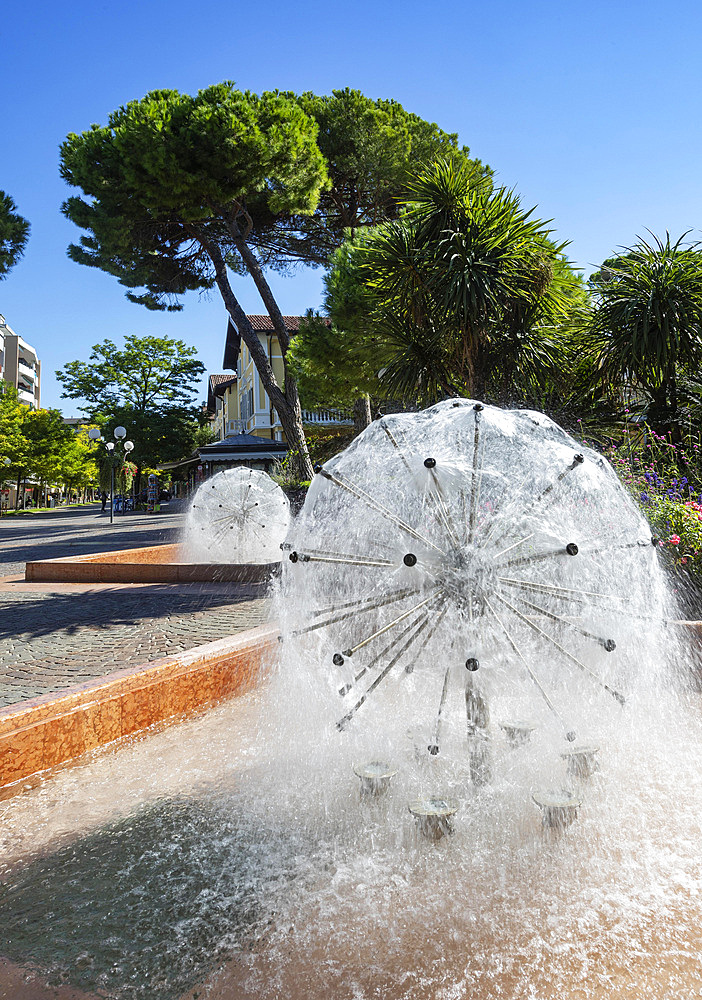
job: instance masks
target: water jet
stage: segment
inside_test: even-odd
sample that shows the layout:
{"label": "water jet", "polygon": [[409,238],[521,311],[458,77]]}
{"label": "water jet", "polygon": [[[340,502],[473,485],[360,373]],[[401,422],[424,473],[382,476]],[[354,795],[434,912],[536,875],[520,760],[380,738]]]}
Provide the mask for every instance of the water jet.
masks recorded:
{"label": "water jet", "polygon": [[552,830],[561,831],[571,825],[577,817],[579,808],[582,804],[582,800],[569,790],[562,789],[534,792],[532,798],[536,805],[541,809],[543,826]]}
{"label": "water jet", "polygon": [[516,748],[527,744],[531,738],[536,726],[527,721],[521,720],[500,721],[500,728],[504,731],[510,746]]}
{"label": "water jet", "polygon": [[384,794],[388,791],[391,779],[398,771],[386,762],[373,760],[365,764],[356,764],[353,769],[355,774],[361,779],[361,796],[376,798]]}
{"label": "water jet", "polygon": [[597,755],[600,747],[586,744],[574,744],[561,752],[561,756],[567,763],[567,772],[570,777],[579,781],[583,781],[591,777],[598,769]]}
{"label": "water jet", "polygon": [[453,799],[428,798],[412,800],[408,804],[409,813],[417,820],[419,831],[428,839],[437,842],[446,835],[453,833],[453,818],[458,810],[458,803]]}

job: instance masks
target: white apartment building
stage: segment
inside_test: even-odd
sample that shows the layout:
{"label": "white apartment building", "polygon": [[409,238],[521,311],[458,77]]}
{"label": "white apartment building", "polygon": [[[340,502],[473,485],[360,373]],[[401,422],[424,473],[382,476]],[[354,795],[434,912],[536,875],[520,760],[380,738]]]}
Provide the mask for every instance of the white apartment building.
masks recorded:
{"label": "white apartment building", "polygon": [[36,350],[11,328],[6,322],[4,316],[0,315],[0,379],[12,385],[17,389],[20,402],[37,409],[40,407],[40,362]]}

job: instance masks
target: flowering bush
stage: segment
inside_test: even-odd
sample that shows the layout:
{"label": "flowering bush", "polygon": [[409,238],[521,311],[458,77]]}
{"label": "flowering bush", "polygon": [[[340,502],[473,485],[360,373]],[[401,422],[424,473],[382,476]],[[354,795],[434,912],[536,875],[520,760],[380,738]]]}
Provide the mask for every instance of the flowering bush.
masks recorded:
{"label": "flowering bush", "polygon": [[639,427],[636,436],[626,432],[622,440],[610,442],[604,449],[605,454],[624,484],[651,524],[653,534],[674,564],[690,572],[702,574],[702,471],[698,441],[690,440],[673,443],[646,427]]}

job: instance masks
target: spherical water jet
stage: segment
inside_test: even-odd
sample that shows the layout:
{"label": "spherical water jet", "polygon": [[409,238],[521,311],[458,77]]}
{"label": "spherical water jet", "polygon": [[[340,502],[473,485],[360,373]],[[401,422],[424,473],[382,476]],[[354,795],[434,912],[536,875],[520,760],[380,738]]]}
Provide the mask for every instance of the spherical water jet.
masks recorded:
{"label": "spherical water jet", "polygon": [[199,486],[187,516],[184,535],[184,543],[191,562],[228,563],[270,563],[279,561],[281,556],[280,547],[287,533],[290,519],[289,501],[281,489],[265,472],[244,467],[239,467],[218,472]]}
{"label": "spherical water jet", "polygon": [[[212,1000],[324,994],[415,1000],[433,996],[622,998],[638,995],[685,1000],[702,988],[699,960],[702,789],[697,774],[702,741],[699,696],[673,688],[675,662],[691,654],[676,638],[648,531],[603,463],[538,414],[509,414],[457,400],[421,414],[385,418],[324,469],[359,496],[319,476],[289,549],[311,558],[284,562],[281,663],[260,690],[124,749],[108,761],[95,760],[3,805],[0,827],[3,943],[28,940],[38,949],[52,938],[106,958],[102,971],[112,976],[117,954],[134,946],[160,958],[158,974],[127,968],[151,999],[158,981],[178,996],[201,987]],[[584,803],[566,838],[543,823],[531,794],[567,786],[563,753],[570,733],[601,747],[602,769],[584,792],[573,782],[569,792]],[[442,598],[454,536],[501,564],[496,587]],[[460,803],[451,835],[431,850],[407,806],[418,798]],[[88,841],[74,863],[55,869],[49,833],[65,838],[70,817],[89,828],[117,812],[123,818]],[[359,809],[354,762],[391,761],[398,771],[381,803]],[[530,720],[536,727],[528,744],[511,753],[497,726],[501,720]],[[468,731],[467,680],[489,708],[487,726]],[[490,748],[492,783],[477,785],[469,759],[480,746]],[[173,980],[174,971],[204,957],[222,968],[196,966],[197,978]],[[21,851],[37,859],[27,878],[6,867]],[[144,801],[162,834],[145,839],[138,804]],[[96,977],[77,984],[94,993],[122,985]],[[90,897],[84,876],[93,865],[102,872]],[[26,903],[29,889],[43,899],[42,914]],[[431,455],[441,494],[423,460]],[[482,414],[474,463],[475,412]],[[126,827],[130,854],[118,861]],[[153,909],[153,900],[171,899],[173,908]],[[402,450],[402,456],[382,429],[384,422]],[[110,949],[99,938],[110,925]],[[92,930],[97,945],[80,942]],[[463,418],[453,425],[443,410]]]}
{"label": "spherical water jet", "polygon": [[[543,415],[462,402],[444,402],[418,414],[398,414],[377,420],[343,452],[318,469],[302,511],[286,543],[281,605],[285,663],[308,670],[322,713],[350,746],[384,738],[396,761],[414,771],[417,734],[424,732],[425,753],[436,762],[438,785],[465,798],[467,788],[483,789],[501,767],[491,716],[534,721],[502,724],[510,744],[555,763],[564,744],[601,735],[619,726],[628,699],[653,682],[656,656],[640,656],[641,622],[649,624],[654,649],[664,616],[664,590],[649,527],[602,456],[583,447]],[[539,740],[528,740],[538,726]]]}

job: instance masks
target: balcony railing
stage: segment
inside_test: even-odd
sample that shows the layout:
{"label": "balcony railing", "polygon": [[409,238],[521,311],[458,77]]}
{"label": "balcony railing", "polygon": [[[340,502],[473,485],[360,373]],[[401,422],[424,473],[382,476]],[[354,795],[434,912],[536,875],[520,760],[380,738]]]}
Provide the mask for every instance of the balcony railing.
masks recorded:
{"label": "balcony railing", "polygon": [[353,416],[347,411],[335,409],[317,409],[315,410],[302,410],[302,419],[304,424],[348,425],[353,424]]}
{"label": "balcony railing", "polygon": [[18,359],[18,367],[20,372],[27,377],[27,376],[33,380],[36,380],[36,371],[35,367],[22,359]]}

